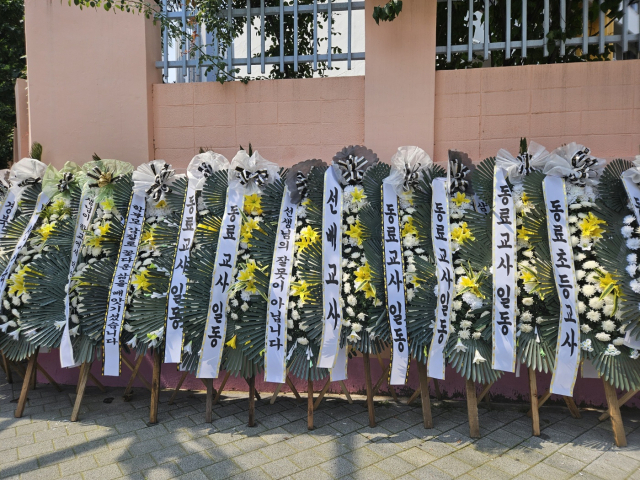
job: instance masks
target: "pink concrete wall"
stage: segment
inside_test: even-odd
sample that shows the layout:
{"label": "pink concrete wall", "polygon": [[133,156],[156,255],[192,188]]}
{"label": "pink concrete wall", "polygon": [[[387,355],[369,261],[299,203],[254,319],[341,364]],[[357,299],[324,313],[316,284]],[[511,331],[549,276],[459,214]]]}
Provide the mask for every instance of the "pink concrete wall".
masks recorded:
{"label": "pink concrete wall", "polygon": [[506,148],[514,153],[518,151],[519,138],[524,137],[542,144],[550,150],[570,141],[576,141],[590,147],[594,154],[605,158],[630,157],[640,153],[640,60],[563,64],[443,71],[436,72],[435,145],[435,160],[442,161],[450,148],[464,150],[476,161],[495,155],[500,148]]}
{"label": "pink concrete wall", "polygon": [[160,84],[153,86],[153,102],[155,157],[171,162],[175,167],[185,167],[201,147],[210,148],[232,159],[240,145],[247,149],[249,142],[266,158],[287,167],[307,158],[321,158],[328,162],[344,145],[364,143],[364,77],[344,77],[316,79],[254,81],[245,85],[239,82],[224,83]]}
{"label": "pink concrete wall", "polygon": [[123,13],[106,12],[102,9],[81,9],[58,0],[25,0],[25,22],[28,78],[30,142],[39,141],[44,147],[43,161],[59,166],[70,160],[81,164],[90,160],[94,152],[104,158],[116,158],[138,164],[153,159],[151,85],[162,81],[161,73],[155,66],[155,60],[160,58],[160,29],[140,15]]}

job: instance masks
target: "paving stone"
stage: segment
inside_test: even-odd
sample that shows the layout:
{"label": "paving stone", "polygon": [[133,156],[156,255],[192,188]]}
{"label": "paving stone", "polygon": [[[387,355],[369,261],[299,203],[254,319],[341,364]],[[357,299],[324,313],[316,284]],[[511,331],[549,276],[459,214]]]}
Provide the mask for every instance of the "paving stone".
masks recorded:
{"label": "paving stone", "polygon": [[213,464],[207,467],[202,468],[201,471],[205,474],[206,478],[213,480],[220,480],[229,478],[236,474],[238,474],[242,472],[241,468],[234,462],[230,459]]}
{"label": "paving stone", "polygon": [[571,474],[575,474],[584,468],[587,464],[570,456],[562,454],[558,451],[544,460],[544,464],[545,463],[559,469]]}
{"label": "paving stone", "polygon": [[547,480],[551,479],[558,480],[569,478],[571,475],[563,471],[545,463],[540,463],[530,468],[527,472],[531,475]]}
{"label": "paving stone", "polygon": [[171,462],[156,466],[141,472],[144,478],[151,480],[166,480],[174,478],[179,476],[183,473],[175,463]]}
{"label": "paving stone", "polygon": [[377,468],[394,476],[399,476],[410,472],[416,468],[412,463],[408,462],[397,456],[393,456],[385,459],[375,464]]}
{"label": "paving stone", "polygon": [[333,478],[340,478],[357,471],[359,467],[344,457],[337,457],[320,464],[319,466],[323,471],[327,473]]}
{"label": "paving stone", "polygon": [[454,478],[453,476],[446,473],[434,466],[430,464],[420,468],[410,473],[415,478],[421,480],[425,479],[434,480],[448,480]]}
{"label": "paving stone", "polygon": [[42,480],[57,479],[61,476],[57,465],[54,465],[44,468],[41,467],[35,470],[25,473],[21,474],[21,479],[26,480]]}
{"label": "paving stone", "polygon": [[256,467],[268,463],[272,460],[260,451],[252,451],[241,455],[235,456],[233,460],[242,470],[250,470]]}
{"label": "paving stone", "polygon": [[109,465],[95,469],[82,472],[85,480],[108,480],[121,477],[122,473],[117,465],[113,464]]}
{"label": "paving stone", "polygon": [[296,472],[299,471],[299,467],[287,459],[280,459],[260,466],[266,473],[266,474],[275,479],[280,479],[286,476],[291,475]]}
{"label": "paving stone", "polygon": [[150,468],[156,465],[156,461],[148,453],[143,455],[137,456],[132,458],[120,461],[117,463],[120,468],[125,475],[131,474],[137,472]]}
{"label": "paving stone", "polygon": [[488,464],[485,464],[470,471],[469,470],[469,475],[477,479],[482,480],[504,480],[511,479],[512,475],[509,474]]}
{"label": "paving stone", "polygon": [[205,452],[199,452],[183,457],[175,462],[184,472],[188,472],[202,468],[210,465],[214,463],[214,460]]}

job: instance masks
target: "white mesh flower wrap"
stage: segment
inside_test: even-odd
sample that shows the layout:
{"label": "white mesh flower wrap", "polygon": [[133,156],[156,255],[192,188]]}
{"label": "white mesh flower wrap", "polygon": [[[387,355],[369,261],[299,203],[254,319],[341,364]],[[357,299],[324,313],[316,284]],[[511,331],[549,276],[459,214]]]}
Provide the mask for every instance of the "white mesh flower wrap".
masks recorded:
{"label": "white mesh flower wrap", "polygon": [[527,152],[514,157],[511,153],[504,149],[500,149],[496,157],[496,166],[505,170],[508,178],[514,183],[522,181],[525,176],[536,170],[542,170],[550,153],[541,145],[533,141],[528,144]]}
{"label": "white mesh flower wrap", "polygon": [[245,195],[249,195],[259,193],[264,186],[275,181],[278,177],[279,167],[275,164],[265,159],[256,151],[250,157],[244,150],[240,150],[236,155],[231,162],[229,170],[229,188],[243,187],[245,190]]}
{"label": "white mesh flower wrap", "polygon": [[11,188],[17,198],[27,186],[40,183],[47,167],[46,165],[38,160],[29,158],[24,158],[12,166],[10,176]]}
{"label": "white mesh flower wrap", "polygon": [[173,183],[178,177],[170,164],[167,163],[163,160],[154,160],[147,163],[140,165],[133,174],[132,178],[134,182],[134,193],[140,195],[145,195],[157,203],[164,198],[165,194],[171,193]]}
{"label": "white mesh flower wrap", "polygon": [[543,172],[545,174],[564,178],[569,182],[578,186],[595,185],[605,166],[605,160],[590,155],[590,149],[582,145],[573,142],[556,149],[552,152],[546,160]]}
{"label": "white mesh flower wrap", "polygon": [[189,181],[189,185],[197,190],[201,190],[208,177],[213,175],[216,171],[225,170],[229,169],[229,162],[227,158],[220,154],[210,151],[208,151],[194,156],[187,168],[187,173]]}
{"label": "white mesh flower wrap", "polygon": [[636,184],[640,184],[640,155],[637,155],[634,161],[633,160],[634,167],[627,170],[622,174],[623,177],[628,178]]}
{"label": "white mesh flower wrap", "polygon": [[417,187],[421,177],[421,173],[432,165],[432,161],[429,155],[422,149],[416,146],[404,146],[398,148],[398,151],[391,157],[391,170],[389,175],[384,181],[392,185],[397,195],[402,195],[402,194],[413,190]]}
{"label": "white mesh flower wrap", "polygon": [[43,176],[42,183],[42,191],[46,194],[49,199],[53,199],[56,195],[68,192],[73,182],[81,181],[81,170],[79,166],[73,162],[66,162],[62,169],[58,170],[51,165],[48,166]]}

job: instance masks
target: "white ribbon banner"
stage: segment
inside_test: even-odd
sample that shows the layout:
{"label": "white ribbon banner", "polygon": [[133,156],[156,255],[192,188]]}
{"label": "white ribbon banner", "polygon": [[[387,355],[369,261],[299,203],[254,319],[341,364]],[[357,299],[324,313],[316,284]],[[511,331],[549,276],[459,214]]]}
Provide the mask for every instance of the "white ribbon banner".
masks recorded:
{"label": "white ribbon banner", "polygon": [[442,177],[432,180],[432,239],[438,277],[437,294],[436,323],[433,330],[433,335],[428,358],[427,371],[430,378],[445,380],[445,348],[450,330],[450,315],[454,291],[455,282],[450,241],[449,208],[447,188],[447,181]]}
{"label": "white ribbon banner", "polygon": [[318,367],[323,368],[329,368],[338,367],[335,374],[340,375],[341,368],[336,362],[340,348],[340,338],[342,315],[342,309],[340,303],[342,284],[342,227],[343,191],[335,175],[333,168],[329,167],[325,172],[324,181],[324,192],[322,245],[323,302],[323,311],[324,321]]}
{"label": "white ribbon banner", "polygon": [[38,197],[36,205],[28,224],[21,236],[5,269],[0,276],[0,292],[4,291],[6,284],[6,282],[21,251],[25,246],[31,233],[35,226],[43,209],[49,201],[48,196],[44,193],[40,193]]}
{"label": "white ribbon banner", "polygon": [[515,372],[516,354],[516,335],[515,320],[516,298],[516,220],[513,197],[502,168],[494,167],[493,215],[492,221],[493,253],[493,329],[492,369],[510,372]]}
{"label": "white ribbon banner", "polygon": [[270,277],[266,336],[265,343],[265,381],[283,384],[286,379],[286,367],[285,354],[287,346],[287,313],[289,294],[289,290],[293,261],[297,207],[291,200],[288,190],[285,186],[280,212],[275,249],[274,250]]}
{"label": "white ribbon banner", "polygon": [[222,221],[217,247],[208,315],[203,339],[202,348],[197,371],[197,378],[214,378],[218,377],[225,340],[227,323],[226,310],[230,286],[233,281],[233,271],[235,267],[242,220],[241,212],[243,208],[244,198],[244,188],[229,188],[227,195],[226,208]]}
{"label": "white ribbon banner", "polygon": [[9,191],[4,201],[0,210],[0,238],[4,237],[9,223],[13,218],[15,214],[17,207],[17,202],[15,194],[13,192]]}
{"label": "white ribbon banner", "polygon": [[170,290],[168,296],[164,363],[180,363],[183,331],[183,321],[180,311],[180,303],[185,291],[187,282],[185,274],[185,269],[190,253],[190,249],[194,239],[196,219],[196,190],[193,186],[189,185],[186,190],[178,243],[171,277]]}
{"label": "white ribbon banner", "polygon": [[129,281],[137,255],[144,219],[146,200],[144,195],[132,194],[126,221],[124,234],[118,257],[117,265],[112,279],[108,303],[108,308],[105,316],[103,372],[103,376],[120,376],[120,333],[124,317]]}
{"label": "white ribbon banner", "polygon": [[637,221],[640,225],[640,189],[638,185],[630,178],[625,176],[623,172],[622,180],[629,199],[635,215]]}
{"label": "white ribbon banner", "polygon": [[406,328],[406,312],[403,258],[398,213],[398,199],[394,186],[384,180],[382,184],[383,208],[383,232],[384,264],[387,298],[387,307],[393,342],[391,362],[390,385],[405,385],[409,360],[409,353]]}
{"label": "white ribbon banner", "polygon": [[568,227],[567,214],[568,210],[564,179],[560,177],[548,176],[543,180],[543,186],[546,208],[548,232],[554,275],[561,305],[561,314],[556,351],[556,367],[553,373],[550,389],[552,393],[567,396],[572,396],[580,360],[580,334],[577,304],[577,286],[570,235]]}
{"label": "white ribbon banner", "polygon": [[[75,271],[83,241],[85,232],[88,226],[96,206],[95,197],[84,194],[81,199],[75,226],[74,238],[74,242],[72,247],[67,286],[70,284],[72,275]],[[60,363],[63,368],[73,367],[77,366],[74,358],[72,344],[70,334],[70,317],[69,292],[66,293],[65,300],[65,323],[60,346]]]}

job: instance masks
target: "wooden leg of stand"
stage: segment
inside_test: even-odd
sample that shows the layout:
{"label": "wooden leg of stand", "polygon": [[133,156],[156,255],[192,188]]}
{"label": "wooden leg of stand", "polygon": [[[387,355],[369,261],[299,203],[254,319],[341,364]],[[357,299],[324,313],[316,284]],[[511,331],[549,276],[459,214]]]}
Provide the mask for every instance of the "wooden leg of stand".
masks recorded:
{"label": "wooden leg of stand", "polygon": [[[547,389],[543,395],[539,398],[537,406],[539,410],[550,397],[551,395],[550,389]],[[527,413],[527,417],[532,417],[532,410],[530,409]]]}
{"label": "wooden leg of stand", "polygon": [[314,410],[313,385],[313,381],[310,379],[308,379],[307,394],[308,398],[307,399],[308,421],[308,430],[313,430],[314,423],[313,416]]}
{"label": "wooden leg of stand", "polygon": [[441,392],[439,387],[439,383],[437,379],[433,379],[435,391],[435,396],[438,401],[442,401],[442,397]]}
{"label": "wooden leg of stand", "polygon": [[206,386],[207,384],[206,403],[206,422],[211,424],[212,420],[212,413],[214,393],[213,383],[213,379],[207,379]]}
{"label": "wooden leg of stand", "polygon": [[104,385],[90,372],[89,373],[88,379],[102,392],[105,393],[106,391],[106,389]]}
{"label": "wooden leg of stand", "polygon": [[421,393],[421,388],[417,388],[419,389],[416,389],[407,402],[407,405],[409,405],[415,401]]}
{"label": "wooden leg of stand", "polygon": [[319,395],[315,401],[313,406],[314,410],[318,408],[325,395],[329,388],[331,381],[329,377],[327,380]]}
{"label": "wooden leg of stand", "polygon": [[479,406],[482,400],[486,397],[488,400],[488,393],[493,383],[490,383],[486,385],[483,385],[483,389],[482,389],[480,394],[477,398],[477,402]]}
{"label": "wooden leg of stand", "polygon": [[226,373],[220,386],[216,394],[213,402],[213,406],[217,404],[219,400],[223,390],[230,376],[230,372],[226,372]]}
{"label": "wooden leg of stand", "polygon": [[47,379],[50,383],[50,384],[54,386],[58,392],[62,392],[62,389],[58,383],[53,379],[40,364],[36,362],[36,367]]}
{"label": "wooden leg of stand", "polygon": [[540,428],[539,413],[538,400],[537,385],[536,370],[529,366],[528,371],[529,382],[530,396],[531,408],[530,410],[532,414],[531,416],[532,420],[532,436],[540,436]]}
{"label": "wooden leg of stand", "polygon": [[[144,384],[146,388],[150,391],[152,390],[152,386],[141,374],[140,376],[139,371],[134,366],[128,359],[128,358],[122,355],[122,362],[132,372],[132,377],[137,377]],[[139,356],[136,364],[141,363],[145,356]]]}
{"label": "wooden leg of stand", "polygon": [[292,391],[292,392],[296,398],[297,401],[302,401],[302,399],[300,395],[295,386],[291,380],[289,376],[287,376],[286,379],[286,383]]}
{"label": "wooden leg of stand", "polygon": [[627,446],[626,436],[622,420],[616,391],[614,387],[603,378],[603,384],[608,406],[608,410],[614,435],[614,441],[618,447],[623,447]]}
{"label": "wooden leg of stand", "polygon": [[[392,396],[397,403],[398,399],[396,392],[394,388],[390,383],[389,386],[389,390]],[[383,361],[380,354],[378,352],[377,357],[380,366],[383,371],[385,371],[384,365]],[[387,373],[383,374],[381,378],[384,379],[388,377],[388,371],[389,371],[391,367],[390,363],[386,371]],[[377,392],[377,388],[375,391]]]}
{"label": "wooden leg of stand", "polygon": [[476,391],[475,385],[473,381],[467,378],[466,383],[466,391],[468,411],[468,416],[470,432],[470,438],[480,438],[479,421],[477,404]]}
{"label": "wooden leg of stand", "polygon": [[426,369],[426,365],[418,361],[417,363],[417,367],[419,375],[422,406],[422,410],[424,426],[425,429],[433,428],[433,422],[431,410],[429,391],[429,380]]}
{"label": "wooden leg of stand", "polygon": [[[620,407],[627,403],[636,393],[640,392],[640,390],[633,390],[625,393],[618,401],[618,406]],[[609,413],[608,411],[604,413],[599,417],[599,421],[603,421],[609,418]]]}
{"label": "wooden leg of stand", "polygon": [[81,365],[80,375],[78,383],[78,387],[76,399],[73,410],[71,416],[71,421],[74,422],[78,421],[79,412],[86,386],[91,366],[91,363],[86,363],[86,362]]}
{"label": "wooden leg of stand", "polygon": [[580,419],[581,417],[581,413],[580,415],[579,409],[575,403],[575,402],[572,397],[564,396],[564,400],[573,418]]}
{"label": "wooden leg of stand", "polygon": [[253,376],[248,379],[249,387],[249,414],[248,427],[255,427],[255,393],[256,395],[255,386],[255,377]]}
{"label": "wooden leg of stand", "polygon": [[152,386],[151,397],[150,414],[150,418],[149,422],[153,424],[157,423],[158,410],[159,398],[160,382],[161,364],[162,359],[159,351],[154,349],[153,355],[153,359]]}
{"label": "wooden leg of stand", "polygon": [[277,384],[276,388],[271,398],[269,403],[272,404],[274,404],[276,399],[279,394],[280,391],[284,384]]}
{"label": "wooden leg of stand", "polygon": [[[34,366],[34,370],[31,377],[31,388],[35,390],[36,389],[37,379],[37,368],[35,368]],[[35,358],[35,366],[37,367],[37,361],[39,350],[37,348],[34,354]]]}
{"label": "wooden leg of stand", "polygon": [[17,407],[14,414],[15,418],[21,418],[23,414],[26,404],[28,392],[31,385],[31,377],[35,375],[36,357],[34,353],[29,359],[27,368],[25,376],[23,382],[21,393],[19,398]]}
{"label": "wooden leg of stand", "polygon": [[4,353],[2,353],[2,357],[3,367],[5,371],[8,384],[12,384],[13,382],[12,373],[11,368],[7,359]]}
{"label": "wooden leg of stand", "polygon": [[385,368],[383,365],[382,370],[382,374],[381,376],[373,388],[373,396],[377,395],[380,387],[384,381],[388,376],[390,367],[390,365]]}
{"label": "wooden leg of stand", "polygon": [[367,397],[367,406],[369,417],[369,427],[376,427],[374,404],[373,399],[373,393],[371,377],[370,364],[370,357],[368,353],[364,353],[363,356],[365,372],[365,376]]}
{"label": "wooden leg of stand", "polygon": [[353,401],[349,392],[344,382],[345,381],[340,380],[339,383],[341,389],[347,400],[349,404],[353,404]]}
{"label": "wooden leg of stand", "polygon": [[188,374],[188,372],[183,372],[176,387],[175,388],[173,393],[168,403],[169,405],[173,405],[176,397],[185,379]]}

